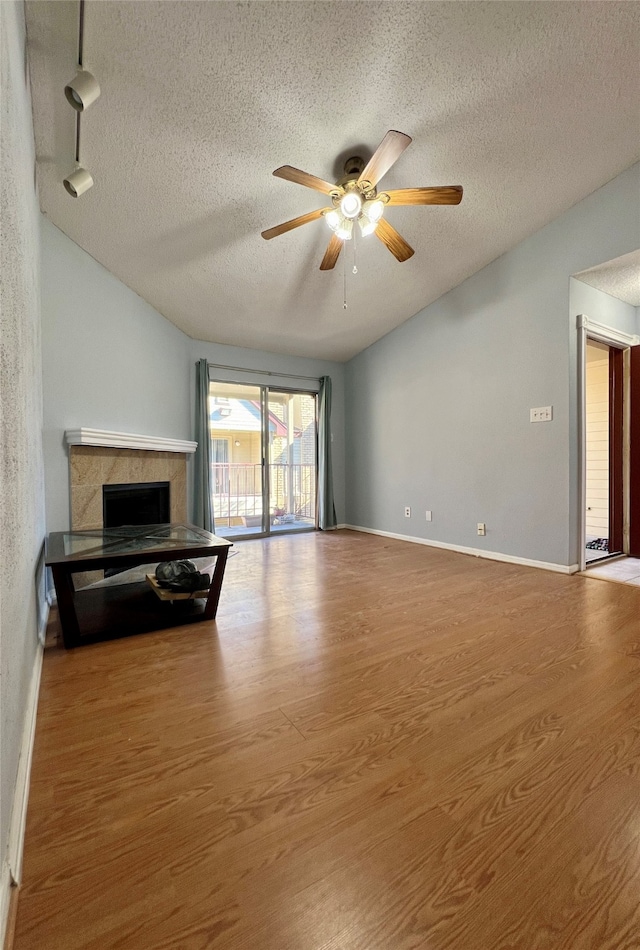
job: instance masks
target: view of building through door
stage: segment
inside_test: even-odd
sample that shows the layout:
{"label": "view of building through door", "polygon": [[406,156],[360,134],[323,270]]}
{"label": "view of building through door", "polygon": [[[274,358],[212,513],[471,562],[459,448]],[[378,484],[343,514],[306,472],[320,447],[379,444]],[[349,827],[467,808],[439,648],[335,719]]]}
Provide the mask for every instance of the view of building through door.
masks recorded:
{"label": "view of building through door", "polygon": [[277,420],[281,424],[270,431],[268,460],[269,464],[268,479],[272,530],[287,531],[302,527],[314,527],[316,518],[316,396],[309,393],[274,391],[269,388],[268,405],[270,419]]}
{"label": "view of building through door", "polygon": [[312,529],[316,527],[316,397],[313,393],[274,391],[264,386],[211,381],[209,391],[210,427],[212,454],[211,486],[216,533],[225,537],[249,536]]}
{"label": "view of building through door", "polygon": [[586,348],[586,402],[585,406],[586,430],[585,462],[586,468],[586,564],[622,552],[622,408],[618,403],[622,395],[622,353],[603,343],[588,340]]}

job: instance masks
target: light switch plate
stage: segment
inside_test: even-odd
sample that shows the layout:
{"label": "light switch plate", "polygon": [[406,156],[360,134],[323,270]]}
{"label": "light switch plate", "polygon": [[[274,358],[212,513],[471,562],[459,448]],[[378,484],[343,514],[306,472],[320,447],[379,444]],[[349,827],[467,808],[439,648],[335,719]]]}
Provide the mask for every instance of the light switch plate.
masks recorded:
{"label": "light switch plate", "polygon": [[553,415],[553,406],[547,406],[530,409],[530,423],[552,421]]}

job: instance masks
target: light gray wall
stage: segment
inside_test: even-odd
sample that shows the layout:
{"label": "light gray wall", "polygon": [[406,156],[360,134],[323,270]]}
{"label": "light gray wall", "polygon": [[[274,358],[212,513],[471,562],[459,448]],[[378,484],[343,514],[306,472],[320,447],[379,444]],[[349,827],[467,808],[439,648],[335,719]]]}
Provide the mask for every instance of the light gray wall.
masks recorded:
{"label": "light gray wall", "polygon": [[[35,161],[30,98],[25,60],[24,3],[4,2],[0,4],[2,130],[0,156],[0,388],[2,462],[0,470],[0,655],[1,659],[0,738],[0,861],[4,866],[29,686],[34,668],[39,633],[44,623],[43,569],[39,560],[44,537],[44,496],[41,436],[42,418],[39,275],[38,203],[35,188]],[[5,923],[0,921],[0,935]]]}
{"label": "light gray wall", "polygon": [[[577,460],[575,320],[570,327],[569,285],[572,274],[640,247],[638,200],[640,165],[636,165],[437,301],[349,362],[346,367],[347,521],[355,525],[563,565],[575,564],[577,528]],[[553,422],[530,424],[529,408],[553,405]],[[475,524],[486,521],[487,536],[478,537]],[[412,506],[412,519],[403,518],[404,505]],[[425,509],[433,510],[433,523],[425,522]]]}
{"label": "light gray wall", "polygon": [[[63,434],[67,428],[88,427],[192,440],[194,432],[193,417],[195,362],[200,358],[231,365],[303,376],[331,375],[333,382],[334,472],[338,520],[344,520],[345,505],[344,444],[344,364],[287,356],[191,340],[105,269],[42,216],[41,220],[42,252],[44,430],[47,530],[66,530],[70,524],[68,456]],[[295,380],[273,378],[272,383],[295,385]]]}
{"label": "light gray wall", "polygon": [[190,438],[190,397],[186,336],[67,237],[46,218],[41,215],[42,257],[42,314],[44,425],[47,531],[69,529],[70,523],[68,455],[63,433],[69,428],[86,427],[181,439]]}
{"label": "light gray wall", "polygon": [[583,314],[597,322],[618,330],[631,334],[639,333],[638,316],[638,308],[618,299],[575,278],[570,278],[570,311],[574,325],[578,315]]}

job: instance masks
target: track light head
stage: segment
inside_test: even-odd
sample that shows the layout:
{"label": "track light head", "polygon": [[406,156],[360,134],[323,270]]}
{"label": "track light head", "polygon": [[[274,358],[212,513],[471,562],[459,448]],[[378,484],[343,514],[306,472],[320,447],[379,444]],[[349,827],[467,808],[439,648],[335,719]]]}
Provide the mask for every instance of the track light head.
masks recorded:
{"label": "track light head", "polygon": [[73,80],[66,85],[64,91],[68,102],[77,112],[82,112],[89,107],[92,103],[96,101],[100,94],[100,87],[97,81],[92,74],[85,70],[79,68],[77,73]]}
{"label": "track light head", "polygon": [[85,169],[78,165],[75,171],[64,180],[64,186],[68,194],[73,197],[78,197],[90,189],[94,183],[91,174]]}

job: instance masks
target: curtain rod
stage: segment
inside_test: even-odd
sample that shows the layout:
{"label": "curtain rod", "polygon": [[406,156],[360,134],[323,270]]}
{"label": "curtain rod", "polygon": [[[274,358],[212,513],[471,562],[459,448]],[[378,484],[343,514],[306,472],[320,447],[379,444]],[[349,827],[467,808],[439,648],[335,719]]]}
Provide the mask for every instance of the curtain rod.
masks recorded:
{"label": "curtain rod", "polygon": [[208,363],[209,368],[228,370],[246,373],[251,373],[264,376],[273,376],[281,378],[289,378],[299,380],[311,380],[316,382],[320,381],[319,377],[299,375],[283,372],[275,372],[264,370],[246,368],[222,364]]}

